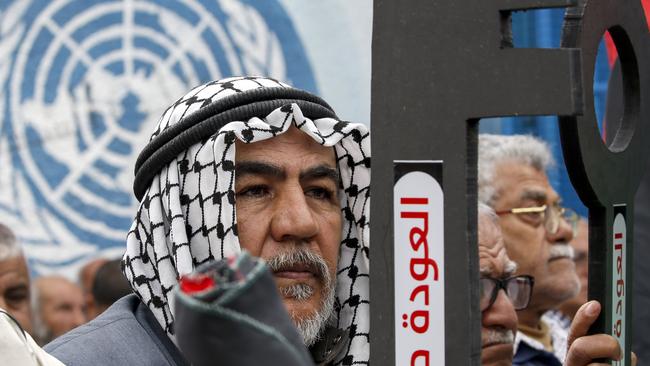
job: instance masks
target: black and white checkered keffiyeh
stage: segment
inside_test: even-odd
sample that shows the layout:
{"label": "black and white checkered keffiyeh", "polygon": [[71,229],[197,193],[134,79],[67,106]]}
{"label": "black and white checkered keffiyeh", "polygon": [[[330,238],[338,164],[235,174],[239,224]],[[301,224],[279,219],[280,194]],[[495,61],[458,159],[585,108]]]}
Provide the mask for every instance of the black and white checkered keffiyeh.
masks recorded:
{"label": "black and white checkered keffiyeh", "polygon": [[[207,139],[190,147],[167,164],[153,179],[143,198],[127,238],[127,247],[124,259],[124,271],[134,290],[150,309],[169,336],[174,339],[173,316],[170,300],[172,288],[177,284],[179,276],[189,274],[197,265],[241,251],[237,235],[234,184],[235,139],[248,143],[264,140],[285,132],[292,124],[321,144],[334,147],[341,176],[341,203],[343,223],[341,246],[337,273],[336,306],[339,328],[349,330],[349,344],[336,359],[341,364],[367,363],[369,359],[369,279],[370,137],[366,126],[330,118],[308,119],[297,104],[293,103],[276,109],[266,115],[228,123]],[[287,85],[268,78],[236,77],[207,83],[195,88],[172,105],[163,115],[151,139],[198,110],[224,97],[258,88],[291,88]]]}

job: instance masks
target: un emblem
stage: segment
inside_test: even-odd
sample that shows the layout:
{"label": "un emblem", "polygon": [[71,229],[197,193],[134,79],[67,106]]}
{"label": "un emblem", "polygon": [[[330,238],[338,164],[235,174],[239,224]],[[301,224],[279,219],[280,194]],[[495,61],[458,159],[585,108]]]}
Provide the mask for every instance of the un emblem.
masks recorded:
{"label": "un emblem", "polygon": [[314,90],[315,84],[304,50],[288,16],[277,1],[200,0],[180,2],[172,1],[35,1],[17,0],[0,6],[0,83],[3,92],[0,102],[0,213],[2,221],[12,226],[25,245],[36,270],[43,273],[73,267],[78,260],[99,250],[121,252],[137,204],[132,194],[133,165],[138,152],[146,142],[163,108],[192,87],[206,81],[233,75],[266,75],[290,82],[299,87]]}

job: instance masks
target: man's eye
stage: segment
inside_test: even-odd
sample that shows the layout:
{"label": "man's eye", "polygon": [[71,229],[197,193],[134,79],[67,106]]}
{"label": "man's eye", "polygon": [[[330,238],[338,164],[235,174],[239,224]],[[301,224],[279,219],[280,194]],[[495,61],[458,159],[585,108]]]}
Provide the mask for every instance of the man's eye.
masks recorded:
{"label": "man's eye", "polygon": [[531,213],[527,213],[521,214],[522,218],[532,224],[537,225],[541,224],[543,221],[543,216],[544,216],[543,212],[537,212],[539,213],[532,212]]}
{"label": "man's eye", "polygon": [[328,200],[332,199],[335,195],[335,193],[331,190],[327,188],[323,187],[313,187],[306,190],[305,194],[310,197],[321,200]]}
{"label": "man's eye", "polygon": [[62,304],[57,310],[58,310],[66,312],[71,312],[75,309],[73,309],[73,305],[68,303],[64,303],[66,304]]}
{"label": "man's eye", "polygon": [[256,198],[260,198],[268,194],[269,190],[267,186],[261,185],[257,185],[253,186],[247,187],[241,190],[237,193],[237,196],[241,197]]}
{"label": "man's eye", "polygon": [[28,296],[28,292],[26,289],[18,288],[16,289],[9,289],[5,294],[6,301],[10,303],[18,303],[27,300]]}

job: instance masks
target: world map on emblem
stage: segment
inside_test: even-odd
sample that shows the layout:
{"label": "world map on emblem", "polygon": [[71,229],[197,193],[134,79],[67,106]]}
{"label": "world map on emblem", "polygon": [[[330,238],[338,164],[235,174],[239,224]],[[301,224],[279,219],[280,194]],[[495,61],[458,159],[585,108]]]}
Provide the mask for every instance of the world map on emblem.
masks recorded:
{"label": "world map on emblem", "polygon": [[303,47],[288,15],[277,1],[240,1],[234,0],[186,1],[31,1],[19,0],[0,5],[0,81],[2,89],[0,104],[0,213],[2,221],[13,228],[23,243],[37,272],[59,271],[101,251],[123,252],[125,236],[137,206],[132,190],[134,162],[164,109],[189,89],[205,81],[236,75],[264,75],[283,80],[300,88],[316,91],[315,81]]}

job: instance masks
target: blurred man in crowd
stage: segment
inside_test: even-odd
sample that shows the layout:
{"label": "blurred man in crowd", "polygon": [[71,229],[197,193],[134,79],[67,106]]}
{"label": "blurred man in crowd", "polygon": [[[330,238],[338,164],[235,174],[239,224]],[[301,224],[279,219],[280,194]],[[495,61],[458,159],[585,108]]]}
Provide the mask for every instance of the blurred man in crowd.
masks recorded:
{"label": "blurred man in crowd", "polygon": [[0,223],[0,308],[5,310],[18,321],[22,328],[31,333],[32,331],[32,318],[30,304],[30,279],[28,270],[26,260],[13,232],[6,226]]}
{"label": "blurred man in crowd", "polygon": [[[533,295],[527,308],[518,312],[518,329],[515,345],[514,365],[561,365],[567,351],[567,332],[562,327],[547,323],[542,317],[544,313],[578,294],[580,285],[573,260],[573,250],[568,244],[573,238],[573,227],[565,215],[566,209],[561,206],[560,197],[550,185],[545,171],[552,162],[550,151],[544,142],[530,136],[479,135],[479,200],[491,206],[499,216],[503,238],[508,254],[518,265],[517,273],[532,275],[535,279]],[[600,311],[600,304],[590,302],[585,309],[585,318],[593,320]],[[582,331],[587,321],[581,317],[577,323],[578,331]],[[606,337],[606,343],[616,342],[612,337],[600,335]],[[578,353],[573,355],[574,359],[583,356]],[[579,345],[586,342],[581,340]]]}
{"label": "blurred man in crowd", "polygon": [[92,287],[92,292],[93,304],[92,309],[87,309],[90,318],[93,319],[104,311],[116,301],[132,292],[130,285],[121,270],[121,259],[115,259],[104,262],[98,269],[95,276]]}
{"label": "blurred man in crowd", "polygon": [[81,286],[84,298],[85,308],[87,319],[90,320],[94,319],[100,312],[96,308],[95,303],[95,299],[93,295],[92,290],[96,274],[99,268],[108,261],[108,259],[102,258],[96,258],[82,266],[79,272],[79,282]]}
{"label": "blurred man in crowd", "polygon": [[6,225],[0,223],[0,365],[41,366],[63,366],[60,362],[40,349],[31,336],[32,328],[32,317],[30,303],[30,280],[26,260],[14,234]]}
{"label": "blurred man in crowd", "polygon": [[77,285],[63,277],[57,276],[43,276],[34,281],[32,298],[34,321],[34,335],[38,343],[42,345],[46,344],[55,338],[85,323],[86,319],[84,311],[84,304],[82,291]]}

